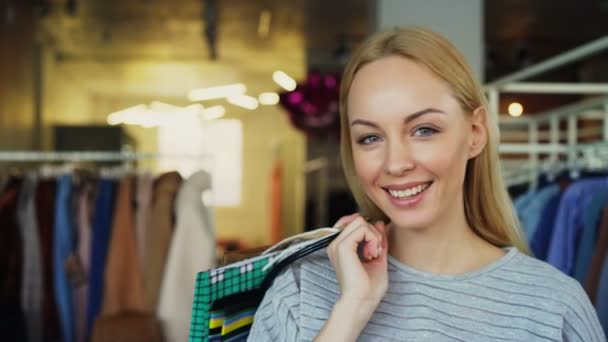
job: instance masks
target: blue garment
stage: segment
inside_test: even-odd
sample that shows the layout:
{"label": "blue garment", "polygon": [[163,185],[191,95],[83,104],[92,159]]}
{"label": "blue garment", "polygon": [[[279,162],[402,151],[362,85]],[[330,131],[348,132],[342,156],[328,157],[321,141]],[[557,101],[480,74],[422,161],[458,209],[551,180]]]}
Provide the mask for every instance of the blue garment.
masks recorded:
{"label": "blue garment", "polygon": [[535,192],[532,190],[528,190],[527,192],[518,197],[514,200],[514,206],[518,214],[527,206],[530,201],[534,196]]}
{"label": "blue garment", "polygon": [[111,235],[116,189],[116,182],[109,179],[102,179],[99,183],[92,223],[92,240],[90,266],[89,289],[88,295],[87,332],[86,336],[90,336],[96,319],[101,310],[101,306],[103,302],[104,276],[108,249]]}
{"label": "blue garment", "polygon": [[559,205],[563,194],[559,192],[549,199],[545,207],[542,211],[542,214],[530,244],[533,255],[540,260],[546,260],[548,251],[549,245],[555,224],[555,220]]}
{"label": "blue garment", "polygon": [[602,326],[604,330],[605,335],[608,336],[608,253],[603,262],[603,266],[596,299],[596,307],[599,319]]}
{"label": "blue garment", "polygon": [[593,195],[599,191],[608,188],[608,179],[604,178],[597,179],[586,179],[580,180],[570,185],[564,193],[558,210],[554,229],[549,246],[547,257],[547,262],[551,264],[563,272],[568,275],[572,275],[576,254],[576,248],[578,245],[578,239],[583,228],[583,221],[584,211]]}
{"label": "blue garment", "polygon": [[68,258],[74,251],[74,224],[71,209],[72,177],[69,175],[65,175],[58,178],[55,206],[54,239],[53,249],[55,298],[60,320],[63,339],[66,342],[74,342],[74,337],[72,294],[72,287],[70,283],[65,265]]}
{"label": "blue garment", "polygon": [[583,224],[583,230],[581,234],[577,249],[577,255],[573,273],[575,278],[582,284],[584,284],[588,271],[594,250],[594,247],[598,237],[597,230],[602,214],[604,207],[608,206],[608,189],[597,192],[597,194],[592,197],[584,211]]}
{"label": "blue garment", "polygon": [[521,209],[518,210],[521,222],[528,241],[531,241],[535,233],[542,215],[543,210],[550,199],[560,192],[559,185],[553,184],[543,188],[534,193]]}

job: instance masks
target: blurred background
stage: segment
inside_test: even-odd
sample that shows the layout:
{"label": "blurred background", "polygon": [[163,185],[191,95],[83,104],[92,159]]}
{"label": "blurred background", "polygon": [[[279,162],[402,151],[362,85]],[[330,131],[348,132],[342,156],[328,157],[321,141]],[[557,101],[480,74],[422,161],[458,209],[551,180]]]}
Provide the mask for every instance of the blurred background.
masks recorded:
{"label": "blurred background", "polygon": [[[485,87],[491,108],[501,116],[501,153],[510,190],[532,243],[545,207],[540,204],[532,214],[523,210],[522,196],[536,194],[560,180],[560,194],[567,191],[563,181],[573,183],[589,174],[605,176],[608,135],[608,0],[499,1],[465,0],[295,0],[291,1],[201,0],[0,0],[0,219],[3,283],[14,291],[3,294],[13,313],[33,312],[17,300],[28,269],[46,274],[43,287],[50,299],[58,288],[79,292],[74,279],[84,278],[84,284],[103,284],[105,268],[127,259],[143,275],[146,297],[132,307],[155,312],[170,260],[201,260],[193,269],[202,270],[221,263],[226,253],[259,248],[304,231],[333,224],[340,216],[357,211],[344,179],[339,158],[338,92],[341,72],[353,49],[372,33],[395,26],[424,25],[444,34],[460,49]],[[55,304],[45,304],[44,328],[33,340],[85,340],[91,336],[95,320],[106,303],[68,311],[62,294]],[[601,210],[597,210],[589,229],[593,248],[601,238]],[[585,282],[590,265],[576,269],[571,264],[555,266]],[[552,234],[544,234],[545,250],[561,251],[565,246],[551,246]],[[76,266],[54,274],[70,259]],[[76,324],[78,312],[89,312],[84,321]],[[179,259],[172,250],[189,250]],[[32,332],[27,320],[16,320]],[[125,250],[137,251],[127,257]]]}

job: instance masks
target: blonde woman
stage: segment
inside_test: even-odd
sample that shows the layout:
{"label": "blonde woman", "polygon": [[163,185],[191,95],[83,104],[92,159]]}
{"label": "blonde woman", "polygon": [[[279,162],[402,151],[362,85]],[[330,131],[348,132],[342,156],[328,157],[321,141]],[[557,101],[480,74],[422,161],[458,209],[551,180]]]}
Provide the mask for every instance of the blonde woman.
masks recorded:
{"label": "blonde woman", "polygon": [[329,247],[297,262],[279,276],[267,293],[256,314],[249,339],[253,341],[377,341],[392,340],[417,341],[606,341],[592,305],[579,284],[549,265],[529,256],[501,176],[497,152],[498,132],[496,113],[488,113],[481,87],[461,55],[446,39],[425,28],[393,29],[374,35],[355,52],[344,72],[341,93],[342,156],[345,173],[361,213],[342,218],[336,225],[343,230]]}

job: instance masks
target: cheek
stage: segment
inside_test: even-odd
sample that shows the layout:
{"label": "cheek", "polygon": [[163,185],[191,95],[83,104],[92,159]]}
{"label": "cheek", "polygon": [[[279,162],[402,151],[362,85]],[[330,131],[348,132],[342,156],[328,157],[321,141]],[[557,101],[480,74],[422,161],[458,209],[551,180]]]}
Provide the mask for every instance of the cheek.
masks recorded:
{"label": "cheek", "polygon": [[361,151],[353,151],[353,158],[356,174],[363,184],[363,185],[367,187],[372,185],[378,178],[382,172],[382,162],[381,158],[378,158],[377,153],[368,151],[363,152]]}
{"label": "cheek", "polygon": [[447,137],[433,144],[420,144],[416,150],[416,159],[420,165],[423,165],[427,170],[431,170],[435,175],[449,180],[463,178],[465,168],[468,157],[466,140],[465,142],[459,137]]}

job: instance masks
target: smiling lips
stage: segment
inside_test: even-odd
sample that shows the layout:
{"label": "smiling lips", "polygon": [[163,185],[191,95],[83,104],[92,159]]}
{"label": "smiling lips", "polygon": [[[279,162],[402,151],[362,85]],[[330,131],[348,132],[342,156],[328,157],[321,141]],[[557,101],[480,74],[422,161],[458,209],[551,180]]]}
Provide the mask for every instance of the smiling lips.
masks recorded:
{"label": "smiling lips", "polygon": [[412,197],[422,192],[428,188],[433,182],[427,182],[425,183],[419,183],[413,186],[409,185],[405,185],[408,187],[400,186],[396,186],[386,187],[385,190],[393,197],[397,199],[401,199],[405,198]]}

